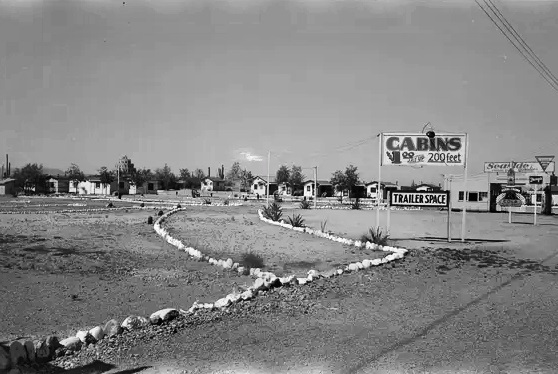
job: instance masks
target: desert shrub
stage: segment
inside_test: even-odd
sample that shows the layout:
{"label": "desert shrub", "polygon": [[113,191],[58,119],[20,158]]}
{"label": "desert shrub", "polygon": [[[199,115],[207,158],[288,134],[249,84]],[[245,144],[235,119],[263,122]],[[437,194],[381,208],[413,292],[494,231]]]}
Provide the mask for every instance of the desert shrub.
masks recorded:
{"label": "desert shrub", "polygon": [[158,216],[162,216],[164,214],[163,210],[159,210],[158,215]]}
{"label": "desert shrub", "polygon": [[359,198],[356,198],[351,204],[351,209],[355,210],[359,210],[362,209],[362,205]]}
{"label": "desert shrub", "polygon": [[384,246],[388,244],[389,236],[389,234],[387,234],[383,233],[380,227],[376,227],[375,229],[371,228],[369,228],[369,233],[367,234],[363,234],[361,238],[362,243],[363,242],[371,242],[375,244]]}
{"label": "desert shrub", "polygon": [[279,203],[273,202],[267,207],[264,206],[262,212],[264,217],[273,221],[278,221],[281,219],[282,215],[282,209]]}
{"label": "desert shrub", "polygon": [[233,196],[233,197],[238,198],[239,196],[236,192]]}
{"label": "desert shrub", "polygon": [[301,201],[299,206],[300,206],[301,209],[310,209],[311,205],[311,204],[308,200],[304,200],[302,201]]}
{"label": "desert shrub", "polygon": [[323,221],[322,221],[320,225],[321,229],[322,230],[320,231],[325,233],[326,231],[327,223],[327,219]]}
{"label": "desert shrub", "polygon": [[112,208],[115,206],[111,203],[113,202],[109,202],[106,206],[108,208]]}
{"label": "desert shrub", "polygon": [[227,198],[224,202],[224,205],[227,206],[229,205],[229,201]]}
{"label": "desert shrub", "polygon": [[181,205],[179,204],[177,204],[176,208],[179,209],[181,208]]}
{"label": "desert shrub", "polygon": [[259,255],[253,252],[247,252],[243,254],[242,255],[242,259],[241,257],[240,265],[247,268],[263,268],[264,266],[264,262],[263,258]]}
{"label": "desert shrub", "polygon": [[211,205],[211,200],[206,198],[204,201],[204,204],[209,205]]}
{"label": "desert shrub", "polygon": [[304,227],[304,220],[301,215],[295,215],[293,214],[292,218],[290,215],[288,218],[289,224],[294,227]]}
{"label": "desert shrub", "polygon": [[147,222],[149,224],[153,224],[153,217],[151,216],[149,216]]}
{"label": "desert shrub", "polygon": [[140,207],[145,207],[145,203],[144,205],[143,201],[140,205]]}

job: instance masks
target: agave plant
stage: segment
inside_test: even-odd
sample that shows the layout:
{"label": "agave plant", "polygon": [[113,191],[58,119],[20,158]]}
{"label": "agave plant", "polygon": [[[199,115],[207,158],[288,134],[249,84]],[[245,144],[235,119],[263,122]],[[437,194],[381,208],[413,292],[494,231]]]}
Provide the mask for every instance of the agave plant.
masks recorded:
{"label": "agave plant", "polygon": [[375,227],[377,228],[369,228],[369,233],[367,234],[362,235],[361,240],[363,242],[371,242],[375,244],[384,246],[388,244],[389,236],[389,234],[387,234],[383,233],[380,227]]}
{"label": "agave plant", "polygon": [[300,206],[301,209],[310,209],[311,205],[310,201],[306,200],[302,200],[304,201],[301,201],[299,206]]}
{"label": "agave plant", "polygon": [[359,198],[356,198],[351,204],[351,209],[355,210],[359,210],[362,209],[362,205]]}
{"label": "agave plant", "polygon": [[264,217],[273,221],[278,221],[281,219],[282,215],[282,209],[279,203],[273,202],[267,207],[263,207],[263,210],[262,210]]}
{"label": "agave plant", "polygon": [[304,227],[304,220],[301,215],[295,215],[293,214],[292,218],[290,215],[288,218],[289,224],[294,227]]}

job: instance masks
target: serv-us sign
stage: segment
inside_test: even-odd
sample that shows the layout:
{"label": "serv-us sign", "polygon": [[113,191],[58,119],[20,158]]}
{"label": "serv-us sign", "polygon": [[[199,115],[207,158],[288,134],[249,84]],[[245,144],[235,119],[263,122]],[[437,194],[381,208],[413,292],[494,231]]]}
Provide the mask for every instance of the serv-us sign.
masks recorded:
{"label": "serv-us sign", "polygon": [[436,134],[435,138],[430,138],[421,133],[416,134],[394,133],[382,133],[381,138],[382,150],[381,165],[418,166],[429,165],[452,166],[464,166],[466,162],[466,151],[467,135],[463,134]]}

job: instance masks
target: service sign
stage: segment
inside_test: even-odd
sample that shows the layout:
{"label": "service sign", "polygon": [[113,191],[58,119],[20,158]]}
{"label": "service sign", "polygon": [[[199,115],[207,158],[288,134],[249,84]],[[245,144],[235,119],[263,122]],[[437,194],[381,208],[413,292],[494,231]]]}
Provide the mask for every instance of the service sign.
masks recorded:
{"label": "service sign", "polygon": [[382,150],[381,165],[416,166],[432,165],[445,166],[465,166],[467,134],[436,134],[434,138],[430,138],[422,133],[415,134],[395,133],[382,133],[381,138]]}
{"label": "service sign", "polygon": [[390,194],[390,206],[410,206],[433,207],[449,207],[449,191],[426,192],[406,191],[392,191]]}
{"label": "service sign", "polygon": [[[511,168],[517,173],[545,173],[538,161],[527,161],[525,162],[484,162],[484,172],[494,172],[507,173]],[[555,164],[554,162],[550,162],[546,169],[546,172],[554,172]]]}
{"label": "service sign", "polygon": [[529,176],[529,184],[543,184],[543,176]]}

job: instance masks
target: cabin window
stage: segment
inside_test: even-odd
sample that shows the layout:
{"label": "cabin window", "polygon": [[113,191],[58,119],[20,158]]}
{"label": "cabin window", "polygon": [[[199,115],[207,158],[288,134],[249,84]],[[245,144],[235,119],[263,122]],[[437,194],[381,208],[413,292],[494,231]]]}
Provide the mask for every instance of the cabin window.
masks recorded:
{"label": "cabin window", "polygon": [[479,201],[484,202],[488,201],[488,192],[479,192]]}
{"label": "cabin window", "polygon": [[257,188],[258,190],[258,184],[254,184],[253,188],[256,190]]}
{"label": "cabin window", "polygon": [[311,191],[311,187],[309,184],[306,189],[308,192]]}
{"label": "cabin window", "polygon": [[464,201],[464,191],[459,191],[458,196],[458,201]]}
{"label": "cabin window", "polygon": [[95,188],[98,189],[100,188],[100,182],[95,182]]}
{"label": "cabin window", "polygon": [[469,192],[468,195],[468,201],[471,202],[478,202],[479,200],[479,193],[477,192]]}

